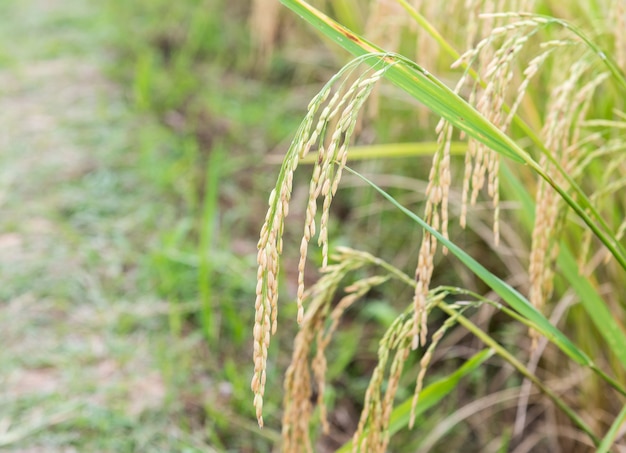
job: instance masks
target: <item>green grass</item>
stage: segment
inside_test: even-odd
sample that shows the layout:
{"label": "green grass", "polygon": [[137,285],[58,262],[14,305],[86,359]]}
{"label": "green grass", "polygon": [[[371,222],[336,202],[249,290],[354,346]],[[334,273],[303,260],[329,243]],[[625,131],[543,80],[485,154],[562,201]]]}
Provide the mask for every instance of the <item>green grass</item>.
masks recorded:
{"label": "green grass", "polygon": [[[208,41],[206,27],[216,27],[214,10],[189,1],[177,11],[194,22],[188,42],[172,44],[173,66],[166,62],[148,30],[136,40],[127,40],[127,32],[140,23],[158,22],[158,32],[180,31],[180,15],[163,24],[162,13],[168,3],[125,6],[112,2],[109,10],[72,1],[46,9],[34,2],[2,2],[7,24],[2,30],[3,126],[7,131],[1,177],[3,193],[2,274],[2,353],[0,360],[5,392],[0,416],[7,424],[0,437],[3,449],[16,450],[39,447],[51,451],[201,451],[237,449],[267,450],[273,435],[257,436],[247,402],[248,378],[242,379],[240,358],[252,315],[243,309],[252,292],[254,241],[247,238],[247,217],[256,213],[239,201],[250,197],[235,186],[248,170],[259,166],[270,145],[282,140],[296,119],[286,116],[268,93],[260,93],[264,82],[251,85],[238,75],[234,85],[226,73],[234,68],[207,65],[220,43]],[[223,245],[237,239],[240,252],[224,252]],[[106,75],[132,81],[134,86],[115,85]],[[273,117],[275,125],[266,132],[259,119]],[[223,85],[223,90],[202,90],[206,83]],[[243,154],[252,141],[255,160]],[[213,143],[234,158],[226,162]],[[242,207],[223,211],[224,201]],[[23,36],[20,46],[11,46],[14,36]],[[208,350],[207,338],[212,339],[216,355]],[[217,185],[216,175],[231,183]],[[260,182],[255,179],[247,183],[252,189]]]}
{"label": "green grass", "polygon": [[[253,239],[254,223],[262,215],[263,197],[261,189],[272,177],[268,170],[275,165],[264,163],[267,155],[284,141],[298,122],[301,111],[288,87],[254,72],[249,66],[248,35],[241,23],[248,19],[240,6],[223,2],[189,0],[176,5],[166,2],[107,3],[109,18],[118,27],[112,41],[116,57],[128,65],[113,68],[112,76],[125,84],[138,129],[130,141],[138,157],[139,170],[147,180],[158,187],[165,205],[174,207],[172,222],[159,228],[154,246],[149,254],[149,272],[153,273],[156,293],[169,303],[168,326],[171,336],[182,342],[201,340],[206,344],[170,355],[174,363],[166,372],[177,383],[172,400],[195,399],[192,423],[187,429],[218,450],[267,451],[279,436],[274,428],[257,433],[249,404],[249,379],[240,372],[246,360],[252,314],[247,310],[254,291],[254,262],[257,241]],[[224,397],[205,388],[215,388],[218,382],[226,393]],[[142,37],[130,43],[124,36],[136,33]],[[280,399],[278,395],[270,406],[277,413]],[[189,385],[194,389],[193,395],[186,395]]]}
{"label": "green grass", "polygon": [[2,52],[4,64],[0,65],[3,137],[2,172],[2,235],[0,335],[3,344],[0,360],[2,383],[0,418],[4,421],[0,441],[3,451],[212,451],[203,438],[184,425],[194,418],[178,397],[183,384],[189,389],[185,397],[196,401],[202,389],[191,387],[191,367],[175,367],[204,346],[201,338],[191,336],[183,342],[175,339],[168,328],[169,305],[154,289],[156,277],[149,260],[160,230],[175,225],[175,209],[161,203],[166,194],[141,174],[131,138],[136,117],[129,109],[119,88],[104,76],[111,63],[107,37],[115,31],[111,23],[102,19],[99,7],[71,1],[48,7],[35,0],[3,2]]}

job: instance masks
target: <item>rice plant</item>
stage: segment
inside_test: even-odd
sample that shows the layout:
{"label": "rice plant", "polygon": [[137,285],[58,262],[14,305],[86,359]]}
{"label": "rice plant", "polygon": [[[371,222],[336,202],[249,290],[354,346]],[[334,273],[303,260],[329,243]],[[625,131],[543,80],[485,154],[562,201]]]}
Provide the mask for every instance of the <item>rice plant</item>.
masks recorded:
{"label": "rice plant", "polygon": [[[380,340],[377,363],[364,396],[361,415],[352,439],[341,450],[383,452],[390,448],[391,436],[406,426],[418,430],[416,418],[459,385],[459,379],[496,354],[524,380],[515,393],[516,405],[509,435],[499,434],[479,451],[549,449],[610,451],[626,444],[622,439],[626,417],[626,334],[624,327],[626,249],[624,245],[626,165],[624,140],[626,79],[623,73],[626,40],[623,35],[624,5],[619,1],[595,5],[573,5],[572,11],[589,11],[592,22],[577,25],[559,16],[559,5],[528,2],[451,1],[439,6],[393,2],[372,2],[366,30],[379,30],[380,45],[366,40],[302,0],[283,0],[284,4],[334,42],[354,55],[354,59],[336,74],[314,98],[282,165],[259,240],[252,390],[259,426],[263,426],[263,398],[267,381],[266,370],[271,337],[277,332],[280,262],[286,218],[290,207],[294,175],[309,153],[315,153],[300,249],[296,302],[300,329],[284,384],[283,451],[313,451],[316,415],[322,432],[329,432],[326,392],[327,349],[345,311],[379,287],[393,282],[410,288],[414,297]],[[423,215],[418,216],[373,181],[349,167],[352,139],[364,106],[378,101],[377,87],[384,78],[424,106],[438,121]],[[346,171],[353,173],[407,217],[423,233],[413,276],[372,254],[348,248],[329,249],[331,205]],[[459,226],[469,229],[478,201],[491,200],[493,252],[505,261],[512,232],[526,238],[514,259],[526,266],[526,275],[498,275],[457,244],[450,232],[451,218],[458,216]],[[450,376],[427,382],[426,373],[443,338],[455,329],[466,329],[486,347],[461,366],[453,382]],[[527,347],[512,349],[473,319],[486,306],[528,331]],[[460,261],[488,291],[431,284],[439,262]],[[534,388],[546,397],[540,403],[557,410],[551,430],[529,426],[528,399]],[[316,234],[322,256],[321,279],[306,289],[304,275],[310,243]],[[563,393],[548,378],[551,374],[565,379],[569,371],[586,376],[585,381]],[[443,427],[421,435],[420,451],[430,450],[447,431]],[[413,396],[398,404],[398,393],[408,374],[413,376]],[[457,161],[450,151],[466,141],[464,162]],[[502,215],[502,198],[517,202],[517,209]],[[457,20],[438,25],[421,13]],[[431,324],[435,310],[447,317],[434,328]],[[551,359],[542,373],[537,368],[543,355]],[[415,57],[400,53],[404,47],[417,50]],[[460,190],[460,200],[451,202],[451,190]],[[344,287],[348,275],[357,280]],[[457,187],[452,175],[462,174]],[[417,358],[418,366],[404,369]],[[463,10],[462,22],[454,8]],[[555,15],[535,14],[534,9]],[[418,42],[407,46],[408,37]]]}

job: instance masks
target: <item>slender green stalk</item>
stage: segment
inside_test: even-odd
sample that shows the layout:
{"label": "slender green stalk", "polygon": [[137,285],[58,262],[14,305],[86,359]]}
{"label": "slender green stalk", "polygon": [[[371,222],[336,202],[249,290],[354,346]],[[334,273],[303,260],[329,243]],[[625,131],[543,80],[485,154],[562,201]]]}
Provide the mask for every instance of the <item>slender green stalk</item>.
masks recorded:
{"label": "slender green stalk", "polygon": [[[432,156],[439,145],[435,142],[415,142],[411,143],[393,143],[377,145],[359,146],[354,146],[350,148],[349,161],[364,160],[382,158],[386,159],[422,156]],[[464,154],[467,150],[467,143],[463,142],[452,142],[450,145],[450,154],[459,156]],[[314,154],[309,154],[299,161],[304,164],[311,164],[316,162],[318,157]],[[282,155],[279,162],[282,163]]]}
{"label": "slender green stalk", "polygon": [[[448,55],[452,57],[453,60],[457,60],[460,55],[427,19],[422,15],[411,5],[405,0],[396,0],[415,21],[418,24],[431,36]],[[477,79],[478,75],[473,71],[472,77]]]}
{"label": "slender green stalk", "polygon": [[616,418],[600,444],[597,449],[596,453],[604,453],[609,452],[612,445],[616,439],[617,436],[620,429],[626,421],[626,404],[624,406]]}

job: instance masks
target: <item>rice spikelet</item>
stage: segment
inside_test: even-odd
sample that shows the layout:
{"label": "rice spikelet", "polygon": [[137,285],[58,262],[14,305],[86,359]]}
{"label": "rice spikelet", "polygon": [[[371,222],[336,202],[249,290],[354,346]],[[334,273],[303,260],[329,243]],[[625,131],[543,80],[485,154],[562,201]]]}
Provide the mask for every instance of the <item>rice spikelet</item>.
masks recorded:
{"label": "rice spikelet", "polygon": [[[397,318],[388,329],[379,344],[378,361],[367,389],[365,397],[364,406],[357,429],[353,437],[353,453],[362,452],[384,453],[387,449],[389,441],[389,424],[394,401],[403,367],[408,357],[410,352],[415,330],[413,312],[412,307]],[[430,311],[443,299],[444,293],[435,294],[430,292],[427,296],[426,310]],[[386,380],[387,384],[383,395],[383,384]],[[385,372],[390,361],[389,374]]]}
{"label": "rice spikelet", "polygon": [[280,3],[273,0],[253,0],[249,21],[250,25],[249,28],[252,32],[252,41],[256,49],[257,55],[256,54],[257,63],[262,66],[266,66],[269,64],[276,40],[278,29]]}
{"label": "rice spikelet", "polygon": [[443,337],[446,331],[456,323],[457,316],[446,319],[444,323],[432,336],[431,343],[423,355],[420,361],[420,370],[417,379],[411,406],[409,426],[411,430],[414,426],[416,414],[415,413],[420,394],[422,390],[425,375],[432,358],[434,352],[440,341]]}
{"label": "rice spikelet", "polygon": [[[607,74],[599,74],[581,86],[581,80],[589,68],[589,63],[584,58],[572,65],[567,78],[554,90],[542,134],[546,148],[551,150],[562,168],[569,174],[573,172],[581,156],[579,147],[582,123],[590,106],[592,97],[598,85],[606,79]],[[565,206],[560,196],[542,179],[538,184],[536,199],[535,224],[533,228],[529,268],[530,286],[529,300],[540,311],[552,294],[553,264],[558,254],[558,233],[564,220]],[[568,183],[560,172],[556,172],[546,157],[542,156],[541,164],[556,183],[565,187]],[[537,339],[535,333],[531,331],[534,346]]]}
{"label": "rice spikelet", "polygon": [[[317,197],[324,196],[323,209],[320,224],[319,243],[322,247],[325,267],[328,259],[328,246],[327,227],[331,202],[338,186],[347,157],[347,147],[354,131],[359,112],[374,86],[394,62],[386,58],[388,54],[370,54],[354,60],[334,76],[311,102],[307,113],[285,158],[275,187],[270,195],[269,206],[258,244],[258,262],[253,350],[254,370],[251,386],[254,396],[254,404],[259,425],[263,426],[262,410],[265,387],[267,356],[271,337],[277,330],[279,257],[282,251],[282,237],[292,191],[293,175],[300,159],[307,155],[311,148],[319,142],[318,156],[310,183],[304,230],[300,250],[297,302],[298,308],[298,324],[304,321],[304,274],[308,245],[316,230]],[[361,73],[353,83],[346,87],[347,78],[366,60],[373,60],[372,66]],[[333,120],[334,130],[326,131]],[[326,103],[334,87],[335,92],[331,99]],[[327,142],[327,131],[330,136]]]}
{"label": "rice spikelet", "polygon": [[[390,275],[378,275],[360,280],[345,288],[346,294],[331,311],[331,303],[341,281],[347,274],[379,260],[368,253],[356,251],[348,248],[339,248],[333,259],[335,263],[328,266],[323,270],[324,276],[304,294],[309,304],[301,328],[296,338],[292,360],[286,374],[284,387],[283,440],[282,449],[286,452],[312,451],[311,441],[309,435],[309,425],[313,410],[312,398],[313,394],[312,377],[317,393],[316,403],[320,410],[320,417],[324,432],[328,433],[329,427],[327,419],[325,401],[325,377],[327,365],[325,352],[334,334],[345,311],[374,287],[381,285],[389,279]],[[314,344],[316,348],[315,356],[310,360]]]}

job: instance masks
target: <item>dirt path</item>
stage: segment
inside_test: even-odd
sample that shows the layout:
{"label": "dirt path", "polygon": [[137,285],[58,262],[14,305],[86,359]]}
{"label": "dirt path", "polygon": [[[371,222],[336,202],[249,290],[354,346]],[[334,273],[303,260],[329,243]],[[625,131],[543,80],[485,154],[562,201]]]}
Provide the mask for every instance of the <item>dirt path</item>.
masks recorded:
{"label": "dirt path", "polygon": [[0,447],[4,451],[40,452],[69,451],[165,451],[184,436],[172,426],[165,411],[166,385],[162,377],[168,357],[156,355],[168,341],[166,323],[167,307],[151,292],[142,267],[152,234],[158,226],[158,208],[149,189],[137,175],[128,141],[130,119],[119,90],[102,75],[108,59],[102,38],[108,31],[92,3],[78,0],[3,0],[0,5],[0,256]]}

